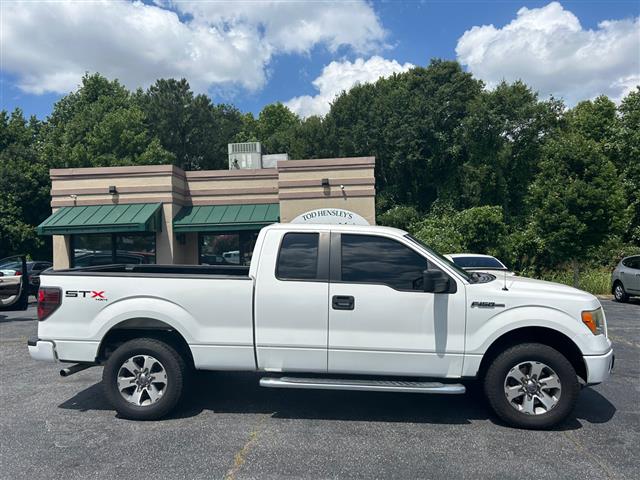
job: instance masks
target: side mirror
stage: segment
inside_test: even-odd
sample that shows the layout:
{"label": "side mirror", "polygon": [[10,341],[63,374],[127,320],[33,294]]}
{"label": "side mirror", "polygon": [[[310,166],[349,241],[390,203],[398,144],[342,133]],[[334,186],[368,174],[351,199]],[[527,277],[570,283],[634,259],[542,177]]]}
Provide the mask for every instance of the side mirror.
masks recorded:
{"label": "side mirror", "polygon": [[425,292],[438,293],[445,293],[449,292],[449,277],[445,273],[440,270],[435,269],[431,270],[428,269],[423,272],[423,288]]}
{"label": "side mirror", "polygon": [[4,273],[0,271],[0,277],[4,276]]}

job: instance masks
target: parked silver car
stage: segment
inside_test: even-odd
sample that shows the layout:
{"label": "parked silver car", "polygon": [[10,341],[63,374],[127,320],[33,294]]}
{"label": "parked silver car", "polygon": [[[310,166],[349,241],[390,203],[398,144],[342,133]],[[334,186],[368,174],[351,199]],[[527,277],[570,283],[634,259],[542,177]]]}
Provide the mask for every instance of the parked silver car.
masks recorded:
{"label": "parked silver car", "polygon": [[630,296],[640,296],[640,255],[623,258],[612,273],[612,292],[616,301],[622,302],[626,302]]}

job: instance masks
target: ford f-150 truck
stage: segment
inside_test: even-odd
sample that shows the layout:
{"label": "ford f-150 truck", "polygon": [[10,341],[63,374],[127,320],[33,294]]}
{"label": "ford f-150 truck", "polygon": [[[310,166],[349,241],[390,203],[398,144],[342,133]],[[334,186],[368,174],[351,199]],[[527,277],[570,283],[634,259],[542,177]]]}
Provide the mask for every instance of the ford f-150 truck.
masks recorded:
{"label": "ford f-150 truck", "polygon": [[152,419],[164,416],[177,405],[192,369],[254,371],[262,372],[262,387],[359,390],[394,392],[464,394],[466,379],[480,379],[490,406],[507,423],[524,428],[547,428],[561,421],[571,412],[582,386],[600,383],[609,377],[614,358],[602,307],[595,296],[567,286],[520,277],[466,272],[402,230],[371,226],[274,224],[259,232],[250,266],[117,265],[43,272],[38,307],[38,337],[29,340],[29,351],[33,359],[76,363],[60,372],[64,376],[94,365],[102,365],[105,394],[122,418]]}

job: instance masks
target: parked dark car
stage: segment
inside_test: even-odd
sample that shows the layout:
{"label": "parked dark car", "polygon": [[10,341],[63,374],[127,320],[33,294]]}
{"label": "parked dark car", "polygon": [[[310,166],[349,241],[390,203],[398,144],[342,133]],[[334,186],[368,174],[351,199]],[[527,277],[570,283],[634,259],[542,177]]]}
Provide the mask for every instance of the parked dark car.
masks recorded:
{"label": "parked dark car", "polygon": [[40,273],[48,269],[53,267],[52,262],[46,261],[27,261],[27,270],[29,281],[29,294],[36,295],[40,284]]}
{"label": "parked dark car", "polygon": [[616,301],[623,302],[627,302],[630,296],[640,296],[640,255],[623,258],[613,271],[612,276],[612,292]]}

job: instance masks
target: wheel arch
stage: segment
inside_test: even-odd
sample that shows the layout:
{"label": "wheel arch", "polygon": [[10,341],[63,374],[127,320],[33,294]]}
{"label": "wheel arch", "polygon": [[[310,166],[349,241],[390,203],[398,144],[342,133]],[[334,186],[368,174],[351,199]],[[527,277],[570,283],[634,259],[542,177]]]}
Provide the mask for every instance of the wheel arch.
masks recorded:
{"label": "wheel arch", "polygon": [[491,362],[502,352],[508,348],[515,345],[525,343],[538,343],[546,345],[555,349],[565,356],[573,366],[578,376],[586,383],[587,379],[587,370],[582,353],[579,348],[568,336],[561,332],[548,327],[534,326],[518,328],[504,333],[493,342],[486,351],[480,363],[477,375],[478,378],[483,378]]}
{"label": "wheel arch", "polygon": [[184,336],[176,329],[164,321],[148,317],[135,317],[119,322],[111,327],[102,338],[97,353],[96,359],[97,363],[104,363],[115,349],[127,341],[139,338],[153,338],[168,344],[174,348],[184,359],[187,364],[193,367],[194,363],[192,352]]}

